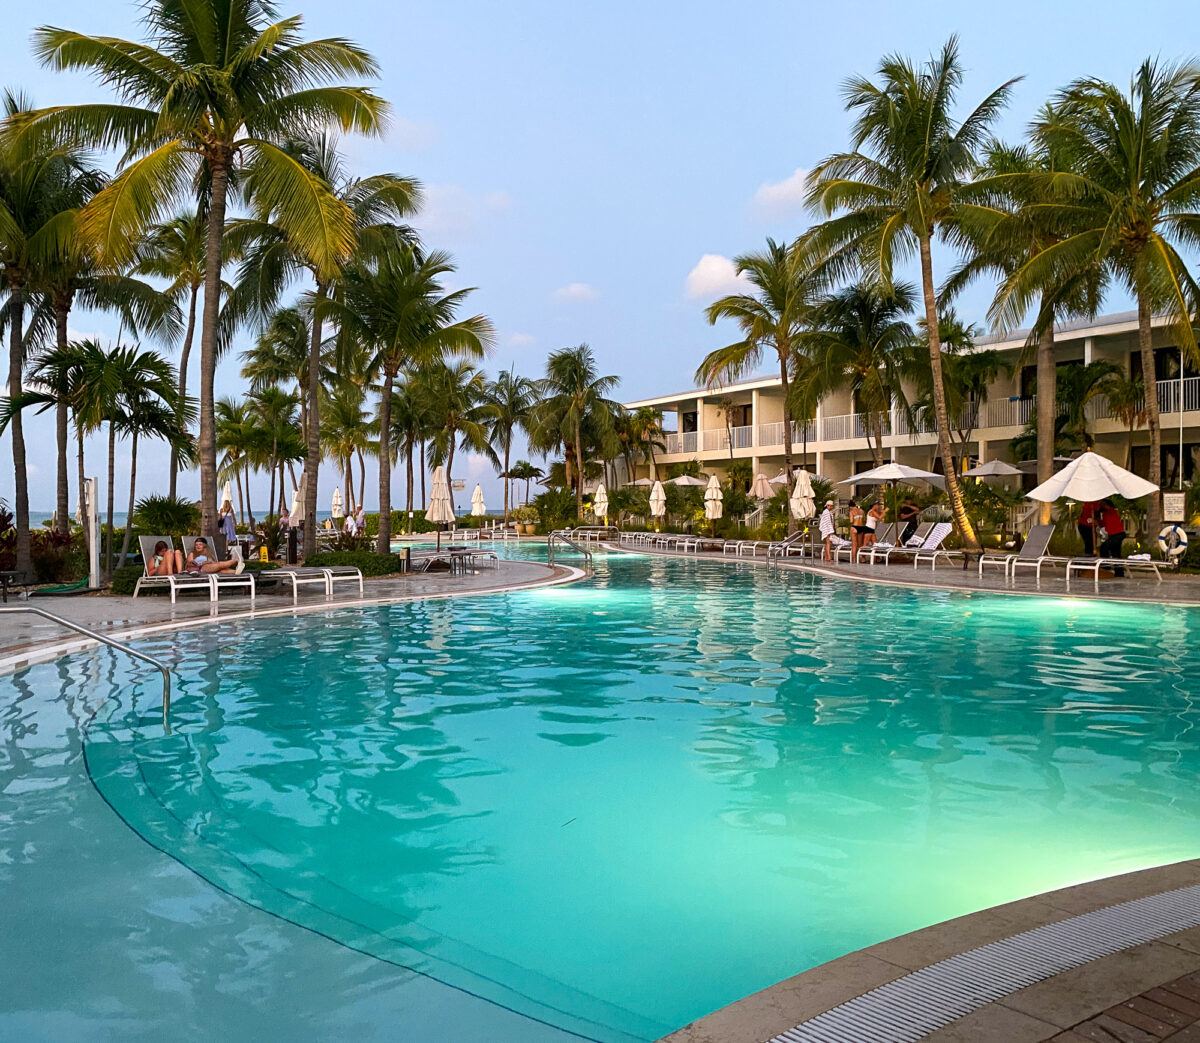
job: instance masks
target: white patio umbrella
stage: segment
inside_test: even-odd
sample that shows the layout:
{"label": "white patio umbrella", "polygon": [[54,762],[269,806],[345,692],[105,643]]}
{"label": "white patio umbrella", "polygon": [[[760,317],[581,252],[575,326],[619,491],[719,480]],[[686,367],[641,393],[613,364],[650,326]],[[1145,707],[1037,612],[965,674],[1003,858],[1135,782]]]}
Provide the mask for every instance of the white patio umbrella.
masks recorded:
{"label": "white patio umbrella", "polygon": [[294,488],[293,494],[289,511],[290,521],[293,526],[298,525],[297,519],[301,516],[302,511],[301,494],[300,488]]}
{"label": "white patio umbrella", "polygon": [[662,518],[666,512],[666,496],[664,487],[660,481],[655,481],[649,496],[649,501],[651,516],[655,518]]}
{"label": "white patio umbrella", "polygon": [[652,487],[655,483],[654,479],[647,478],[641,478],[628,483],[630,486],[637,487]]}
{"label": "white patio umbrella", "polygon": [[715,521],[721,519],[723,515],[723,495],[717,475],[711,475],[704,494],[704,507],[706,519],[714,523],[715,532]]}
{"label": "white patio umbrella", "polygon": [[750,489],[749,494],[753,499],[764,501],[771,500],[774,496],[776,491],[763,473],[759,472],[756,476]]}
{"label": "white patio umbrella", "polygon": [[593,498],[593,502],[592,507],[594,515],[599,519],[606,519],[608,511],[608,499],[606,489],[602,482],[597,485]]}
{"label": "white patio umbrella", "polygon": [[484,494],[480,483],[477,483],[472,493],[471,500],[471,515],[475,517],[483,517],[486,513],[486,508]]}
{"label": "white patio umbrella", "polygon": [[778,475],[770,479],[770,484],[775,485],[789,485],[790,480],[786,472],[781,471]]}
{"label": "white patio umbrella", "polygon": [[709,484],[705,479],[686,475],[682,475],[672,479],[668,480],[668,484],[680,487],[705,487]]}
{"label": "white patio umbrella", "polygon": [[440,550],[441,526],[454,521],[455,517],[444,466],[439,466],[433,472],[430,496],[426,511],[426,520],[438,525],[437,536],[437,546]]}
{"label": "white patio umbrella", "polygon": [[946,488],[944,478],[939,474],[891,462],[855,475],[839,483],[848,485],[863,484],[873,485],[884,484],[890,485],[892,492],[894,517],[899,520],[896,487],[901,482],[909,483],[920,481],[940,489]]}
{"label": "white patio umbrella", "polygon": [[344,515],[342,494],[339,487],[336,486],[332,494],[331,505],[331,515],[333,519],[341,519]]}
{"label": "white patio umbrella", "polygon": [[796,476],[796,484],[789,501],[789,507],[794,518],[799,519],[813,518],[816,514],[815,505],[815,491],[812,484],[811,475],[805,470],[799,470]]}
{"label": "white patio umbrella", "polygon": [[1063,498],[1083,502],[1098,501],[1115,494],[1130,499],[1146,496],[1158,491],[1158,487],[1096,453],[1088,452],[1078,457],[1056,474],[1027,494],[1028,498],[1047,503]]}
{"label": "white patio umbrella", "polygon": [[232,504],[233,500],[233,495],[231,483],[227,481],[224,485],[222,493],[222,500],[221,505],[228,502]]}
{"label": "white patio umbrella", "polygon": [[991,477],[1006,477],[1023,474],[1020,468],[999,460],[991,460],[982,464],[963,472],[964,477],[986,478]]}

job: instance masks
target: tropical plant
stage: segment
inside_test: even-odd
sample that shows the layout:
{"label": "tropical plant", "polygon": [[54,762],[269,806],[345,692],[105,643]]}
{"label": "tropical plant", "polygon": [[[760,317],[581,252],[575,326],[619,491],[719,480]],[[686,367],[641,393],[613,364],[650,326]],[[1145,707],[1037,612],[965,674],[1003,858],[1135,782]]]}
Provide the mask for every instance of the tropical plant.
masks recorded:
{"label": "tropical plant", "polygon": [[1105,361],[1094,361],[1086,364],[1075,364],[1062,367],[1057,378],[1059,393],[1059,408],[1063,418],[1061,432],[1075,448],[1091,450],[1095,444],[1089,424],[1089,407],[1092,402],[1104,394],[1109,383],[1122,372],[1113,363]]}
{"label": "tropical plant", "polygon": [[[769,238],[764,251],[735,257],[735,268],[754,288],[753,292],[728,295],[717,300],[705,312],[711,325],[728,318],[741,329],[741,339],[709,353],[697,368],[696,379],[710,387],[739,379],[759,365],[767,352],[773,353],[778,366],[785,403],[794,403],[797,397],[790,394],[789,365],[793,359],[813,301],[823,284],[803,254]],[[792,434],[789,414],[783,425],[783,450],[785,471],[792,472]]]}
{"label": "tropical plant", "polygon": [[143,6],[146,43],[89,35],[46,26],[34,32],[34,52],[47,67],[90,70],[121,101],[55,107],[22,114],[9,120],[10,129],[33,150],[61,138],[123,151],[123,168],[80,212],[80,229],[95,245],[101,263],[114,268],[133,261],[143,232],[194,185],[201,185],[207,224],[201,342],[199,442],[202,510],[205,527],[214,529],[217,489],[213,382],[218,349],[223,242],[229,188],[241,174],[253,175],[256,204],[321,266],[332,268],[348,257],[353,245],[353,215],[323,182],[280,146],[317,126],[335,123],[345,130],[378,133],[385,117],[385,104],[366,88],[333,84],[339,76],[374,77],[377,64],[364,50],[343,39],[302,40],[302,21],[297,15],[274,22],[275,4],[260,0],[148,0]]}
{"label": "tropical plant", "polygon": [[[286,501],[284,478],[284,468],[303,458],[306,450],[298,422],[298,398],[296,394],[277,387],[269,386],[260,389],[249,398],[250,412],[262,435],[256,442],[256,463],[267,468],[270,476],[268,514],[279,514],[278,504]],[[276,501],[276,475],[280,496]],[[293,470],[291,476],[294,487],[297,483]]]}
{"label": "tropical plant", "polygon": [[939,305],[931,254],[935,238],[953,238],[964,214],[976,205],[968,194],[990,127],[1010,96],[1013,80],[998,87],[959,123],[952,111],[963,77],[956,38],[950,37],[940,53],[919,67],[900,55],[885,58],[878,69],[879,83],[858,76],[845,83],[846,108],[857,113],[850,152],[832,155],[818,164],[810,176],[808,202],[830,218],[800,237],[800,252],[832,276],[862,269],[890,288],[896,261],[918,252],[938,444],[954,521],[967,547],[978,547],[973,525],[965,509],[954,463],[938,326]]}
{"label": "tropical plant", "polygon": [[445,465],[447,482],[452,482],[456,449],[481,455],[498,468],[499,463],[489,440],[489,421],[493,416],[487,396],[487,377],[467,361],[429,364],[420,373],[420,385],[427,398],[431,432],[431,462],[436,466]]}
{"label": "tropical plant", "polygon": [[534,403],[535,387],[532,381],[511,371],[503,371],[485,389],[485,403],[488,416],[486,422],[490,442],[500,450],[501,474],[504,485],[504,522],[508,523],[510,507],[510,458],[514,435],[518,429],[527,429]]}
{"label": "tropical plant", "polygon": [[239,518],[244,525],[248,517],[251,528],[255,525],[250,492],[250,476],[257,463],[264,455],[263,448],[266,441],[249,402],[227,398],[220,399],[215,403],[216,423],[216,443],[219,454],[219,476],[223,482],[233,478],[237,490]]}
{"label": "tropical plant", "polygon": [[526,481],[525,488],[524,505],[528,506],[530,482],[545,477],[544,472],[529,461],[521,460],[515,463],[506,471],[509,479]]}
{"label": "tropical plant", "polygon": [[374,425],[370,414],[366,408],[366,397],[363,389],[349,381],[338,383],[320,402],[321,415],[320,432],[323,452],[338,462],[343,475],[347,513],[353,513],[361,502],[365,490],[360,487],[356,495],[354,480],[354,464],[357,459],[360,463],[373,441]]}
{"label": "tropical plant", "polygon": [[561,447],[565,450],[565,479],[575,492],[576,518],[583,517],[583,492],[586,468],[585,431],[598,443],[606,439],[615,440],[613,418],[623,407],[608,397],[619,383],[619,377],[599,375],[594,354],[587,344],[580,345],[555,351],[548,356],[545,376],[537,382],[537,392],[541,399],[534,408],[530,423],[531,442],[541,448],[551,449]]}
{"label": "tropical plant", "polygon": [[127,527],[135,527],[144,533],[158,535],[184,536],[198,532],[201,522],[198,503],[169,495],[150,495],[136,502]]}
{"label": "tropical plant", "polygon": [[1128,469],[1132,464],[1134,433],[1139,427],[1145,424],[1148,414],[1145,383],[1140,375],[1130,375],[1118,370],[1103,381],[1102,389],[1110,414],[1126,425],[1127,439],[1124,466]]}

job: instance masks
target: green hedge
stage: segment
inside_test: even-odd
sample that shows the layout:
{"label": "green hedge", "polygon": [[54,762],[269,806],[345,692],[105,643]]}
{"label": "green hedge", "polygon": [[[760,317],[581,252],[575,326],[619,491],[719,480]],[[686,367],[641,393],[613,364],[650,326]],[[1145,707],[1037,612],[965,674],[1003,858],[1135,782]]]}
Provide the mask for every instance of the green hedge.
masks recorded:
{"label": "green hedge", "polygon": [[305,565],[316,567],[345,566],[357,567],[364,576],[381,576],[399,573],[402,569],[402,557],[395,554],[380,554],[369,551],[335,551],[316,554],[306,559]]}
{"label": "green hedge", "polygon": [[[410,528],[408,528],[409,522],[406,510],[391,510],[390,533],[395,535],[409,531],[417,533],[433,532],[437,529],[436,525],[425,520],[425,512],[421,510],[415,510]],[[366,535],[374,537],[379,533],[379,513],[366,513],[364,518]]]}
{"label": "green hedge", "polygon": [[115,595],[132,595],[138,579],[144,574],[144,568],[141,564],[124,566],[114,570],[111,583],[111,593]]}

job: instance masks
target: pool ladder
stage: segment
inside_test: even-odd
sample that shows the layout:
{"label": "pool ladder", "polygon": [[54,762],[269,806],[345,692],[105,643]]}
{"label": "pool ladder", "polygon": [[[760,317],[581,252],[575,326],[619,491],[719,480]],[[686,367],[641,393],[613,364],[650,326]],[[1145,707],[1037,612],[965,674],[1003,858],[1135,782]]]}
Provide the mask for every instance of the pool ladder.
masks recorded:
{"label": "pool ladder", "polygon": [[593,556],[591,550],[577,543],[565,530],[554,530],[549,534],[548,543],[548,562],[554,565],[554,550],[556,541],[564,544],[585,557],[589,571],[593,568]]}
{"label": "pool ladder", "polygon": [[0,606],[0,613],[26,613],[36,615],[124,653],[135,659],[148,663],[161,673],[163,682],[162,697],[163,726],[169,731],[169,716],[171,701],[171,677],[168,668],[160,661],[135,649],[128,645],[83,626],[73,621],[41,608],[29,605]]}

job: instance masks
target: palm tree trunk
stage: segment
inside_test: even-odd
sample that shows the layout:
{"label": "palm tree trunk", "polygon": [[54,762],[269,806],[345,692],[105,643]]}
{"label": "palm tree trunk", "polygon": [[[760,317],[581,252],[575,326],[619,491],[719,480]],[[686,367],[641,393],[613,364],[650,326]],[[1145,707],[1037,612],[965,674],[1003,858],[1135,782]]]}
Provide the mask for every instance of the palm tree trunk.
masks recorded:
{"label": "palm tree trunk", "polygon": [[[1155,363],[1152,342],[1152,316],[1150,304],[1146,293],[1140,290],[1138,294],[1138,337],[1145,392],[1147,423],[1150,441],[1150,457],[1147,478],[1154,486],[1161,486],[1161,429]],[[1161,494],[1156,492],[1150,496],[1147,512],[1147,535],[1154,537],[1162,526],[1162,509]]]}
{"label": "palm tree trunk", "polygon": [[420,458],[421,494],[421,501],[424,507],[428,505],[426,483],[426,444],[424,440],[421,441]]}
{"label": "palm tree trunk", "polygon": [[941,460],[953,518],[965,546],[969,549],[978,549],[978,540],[972,523],[966,512],[959,481],[954,462],[948,413],[942,369],[941,347],[938,329],[938,316],[932,264],[930,238],[924,235],[920,240],[920,251],[923,293],[925,308],[931,371],[931,384],[938,439],[938,450]]}
{"label": "palm tree trunk", "polygon": [[249,525],[252,530],[255,526],[255,519],[252,505],[251,494],[251,484],[252,470],[247,470],[245,477],[246,512]]}
{"label": "palm tree trunk", "polygon": [[[179,408],[182,409],[186,399],[188,368],[195,326],[199,284],[193,284],[190,289],[188,319],[180,355],[178,382]],[[177,481],[180,461],[177,450],[172,448],[169,467],[169,496],[174,499],[177,495]]]}
{"label": "palm tree trunk", "polygon": [[76,416],[75,430],[76,434],[76,455],[78,490],[78,502],[84,530],[84,544],[90,571],[91,553],[91,546],[94,535],[93,530],[88,521],[88,512],[84,503],[86,487],[85,462],[85,439],[82,426]]}
{"label": "palm tree trunk", "polygon": [[452,510],[456,512],[456,505],[453,491],[452,474],[455,451],[455,440],[454,436],[455,432],[452,431],[449,441],[449,446],[447,458],[446,473],[447,488],[449,491]]}
{"label": "palm tree trunk", "polygon": [[123,565],[129,552],[132,533],[132,516],[134,512],[137,463],[138,431],[134,427],[131,440],[130,485],[126,521],[122,546],[119,560]]}
{"label": "palm tree trunk", "polygon": [[882,414],[877,412],[870,416],[869,425],[868,445],[871,452],[874,466],[878,467],[883,465],[884,461],[882,442]]}
{"label": "palm tree trunk", "polygon": [[[784,470],[790,482],[792,473],[792,454],[793,450],[791,426],[791,416],[788,408],[789,394],[788,353],[787,346],[781,343],[776,343],[780,366],[781,387],[784,403],[783,436],[784,464]],[[795,532],[797,524],[789,509],[787,513],[787,534],[790,535]],[[756,424],[758,418],[754,417]]]}
{"label": "palm tree trunk", "polygon": [[246,525],[246,516],[244,508],[243,487],[243,476],[242,472],[239,468],[234,474],[238,501],[238,513],[240,525]]}
{"label": "palm tree trunk", "polygon": [[[1038,485],[1048,480],[1054,473],[1055,438],[1057,411],[1057,373],[1055,355],[1055,331],[1052,317],[1039,332],[1037,351],[1036,427],[1037,431],[1037,473]],[[1052,504],[1042,503],[1039,510],[1039,524],[1049,524],[1052,519]],[[1043,300],[1043,313],[1047,309]]]}
{"label": "palm tree trunk", "polygon": [[[14,509],[16,533],[15,554],[15,566],[18,571],[32,573],[27,466],[22,414],[20,410],[14,410],[9,425],[14,466]],[[24,361],[23,324],[25,301],[25,290],[21,285],[9,283],[10,314],[9,367],[9,398],[16,398],[22,393]]]}
{"label": "palm tree trunk", "polygon": [[313,305],[311,338],[309,354],[307,400],[308,404],[307,449],[305,467],[306,479],[303,508],[305,521],[303,553],[306,558],[316,553],[316,517],[318,492],[317,481],[321,455],[320,446],[319,390],[320,386],[320,356],[322,329],[321,307],[327,291],[325,284],[317,280]]}
{"label": "palm tree trunk", "polygon": [[113,570],[114,512],[115,456],[115,425],[109,421],[107,481],[106,523],[107,533],[105,563],[105,575],[110,578]]}
{"label": "palm tree trunk", "polygon": [[214,384],[218,348],[221,294],[222,256],[230,157],[226,153],[213,150],[207,155],[210,177],[210,196],[207,223],[204,300],[202,317],[198,454],[199,458],[202,528],[206,534],[217,530],[217,479]]}
{"label": "palm tree trunk", "polygon": [[366,484],[365,465],[365,457],[363,452],[360,448],[357,452],[359,466],[359,478],[358,491],[359,505],[365,507],[365,488]]}
{"label": "palm tree trunk", "polygon": [[504,472],[504,524],[507,526],[509,518],[510,504],[510,479],[508,475],[510,458],[510,441],[506,441],[504,447],[504,456],[503,460]]}
{"label": "palm tree trunk", "polygon": [[351,455],[347,455],[343,461],[343,471],[344,483],[346,491],[346,510],[348,514],[352,515],[356,512],[355,494],[353,472],[353,461]]}
{"label": "palm tree trunk", "polygon": [[[56,403],[56,436],[57,458],[56,499],[56,524],[60,533],[68,534],[70,530],[69,515],[69,409],[68,402],[61,398]],[[55,306],[56,346],[61,351],[65,351],[68,344],[68,332],[69,296],[56,295]]]}
{"label": "palm tree trunk", "polygon": [[574,427],[574,434],[575,480],[577,519],[581,520],[583,516],[582,500],[583,496],[583,474],[584,468],[583,463],[581,426],[577,422]]}
{"label": "palm tree trunk", "polygon": [[390,369],[385,368],[382,393],[380,398],[379,463],[379,521],[376,550],[380,554],[390,553],[391,472],[390,429],[394,374]]}
{"label": "palm tree trunk", "polygon": [[273,441],[272,455],[269,470],[269,489],[268,516],[277,513],[275,494],[275,485],[276,465],[274,456],[275,450],[275,445]]}
{"label": "palm tree trunk", "polygon": [[406,509],[407,515],[411,515],[414,509],[413,502],[415,485],[413,444],[410,439],[406,446]]}

